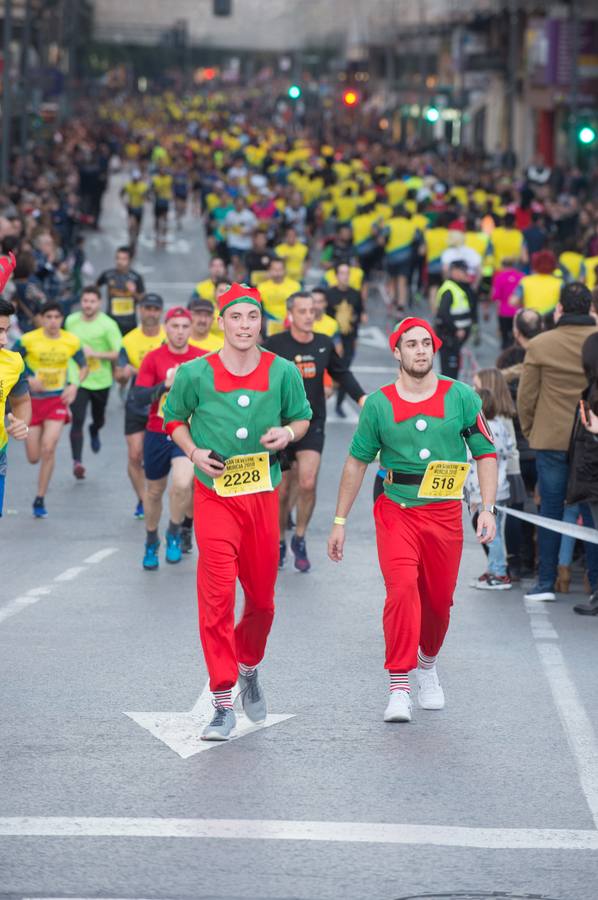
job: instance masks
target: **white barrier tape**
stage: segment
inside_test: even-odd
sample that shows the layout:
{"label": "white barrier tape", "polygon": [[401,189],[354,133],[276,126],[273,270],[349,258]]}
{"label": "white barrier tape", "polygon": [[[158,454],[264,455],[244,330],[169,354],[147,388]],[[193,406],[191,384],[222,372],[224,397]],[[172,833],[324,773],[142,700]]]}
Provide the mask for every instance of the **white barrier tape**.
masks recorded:
{"label": "white barrier tape", "polygon": [[540,527],[593,544],[598,544],[598,529],[591,528],[561,521],[534,514],[528,513],[503,506],[497,505],[497,509],[507,514]]}

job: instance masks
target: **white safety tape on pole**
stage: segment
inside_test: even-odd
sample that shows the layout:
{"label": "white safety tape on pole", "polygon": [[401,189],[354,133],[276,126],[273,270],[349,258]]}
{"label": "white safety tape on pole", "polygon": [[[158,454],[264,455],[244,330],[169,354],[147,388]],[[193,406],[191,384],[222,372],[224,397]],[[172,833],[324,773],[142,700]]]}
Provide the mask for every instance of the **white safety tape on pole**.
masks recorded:
{"label": "white safety tape on pole", "polygon": [[543,528],[590,543],[598,544],[598,530],[596,529],[565,522],[558,520],[497,505],[497,509],[509,515]]}

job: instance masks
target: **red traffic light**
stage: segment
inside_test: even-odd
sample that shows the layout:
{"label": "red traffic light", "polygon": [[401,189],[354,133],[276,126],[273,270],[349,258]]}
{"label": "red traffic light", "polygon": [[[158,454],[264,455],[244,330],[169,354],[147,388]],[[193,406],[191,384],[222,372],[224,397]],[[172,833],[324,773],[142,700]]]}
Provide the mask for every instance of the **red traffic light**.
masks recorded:
{"label": "red traffic light", "polygon": [[356,105],[359,100],[359,96],[356,91],[351,89],[346,89],[343,94],[343,103],[348,107],[352,107]]}

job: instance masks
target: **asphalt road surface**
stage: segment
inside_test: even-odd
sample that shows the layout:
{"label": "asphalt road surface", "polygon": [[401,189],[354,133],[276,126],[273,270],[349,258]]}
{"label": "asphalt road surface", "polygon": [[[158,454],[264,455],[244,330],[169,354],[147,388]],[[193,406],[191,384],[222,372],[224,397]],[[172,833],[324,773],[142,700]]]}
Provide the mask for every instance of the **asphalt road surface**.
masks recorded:
{"label": "asphalt road surface", "polygon": [[[86,481],[74,482],[65,432],[47,502],[49,519],[35,522],[30,514],[36,479],[19,446],[10,446],[6,514],[1,526],[4,563],[0,591],[0,755],[0,897],[292,900],[509,897],[529,896],[565,900],[595,900],[598,895],[598,699],[595,670],[598,623],[571,614],[580,590],[549,605],[525,606],[521,590],[484,594],[467,586],[486,566],[469,528],[452,624],[439,667],[448,702],[443,712],[417,711],[409,726],[382,723],[387,688],[381,628],[383,587],[376,560],[371,509],[372,468],[350,521],[345,562],[335,567],[324,554],[340,471],[357,416],[329,423],[316,513],[307,537],[313,571],[300,576],[288,561],[278,580],[276,619],[262,673],[272,718],[225,745],[199,745],[206,675],[198,639],[193,556],[151,574],[141,569],[144,525],[133,519],[134,498],[127,479],[122,405],[114,392],[98,457],[85,450]],[[163,292],[169,304],[182,302],[205,270],[206,255],[198,223],[190,219],[164,252],[154,253],[150,232],[141,242],[139,266],[151,289]],[[385,317],[378,309],[363,336],[354,371],[369,391],[393,379],[392,361],[385,347]],[[113,251],[124,238],[124,218],[112,192],[100,234],[89,240],[90,256],[98,271],[111,263]],[[497,345],[490,327],[477,354],[483,364],[492,363]]]}

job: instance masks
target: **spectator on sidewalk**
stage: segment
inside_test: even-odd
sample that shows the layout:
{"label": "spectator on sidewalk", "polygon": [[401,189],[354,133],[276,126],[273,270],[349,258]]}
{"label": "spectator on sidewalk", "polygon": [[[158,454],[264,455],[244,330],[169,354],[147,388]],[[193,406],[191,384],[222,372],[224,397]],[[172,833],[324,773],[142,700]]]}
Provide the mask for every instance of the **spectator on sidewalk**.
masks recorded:
{"label": "spectator on sidewalk", "polygon": [[[567,502],[573,504],[580,502],[581,511],[588,504],[594,527],[598,529],[598,330],[585,341],[582,350],[582,364],[589,383],[582,394],[583,416],[581,405],[577,408],[569,452],[570,464],[570,474],[567,492]],[[580,615],[598,615],[598,580],[596,571],[591,568],[588,559],[588,575],[592,592],[588,603],[576,605],[573,610]],[[590,524],[584,517],[584,525]]]}
{"label": "spectator on sidewalk", "polygon": [[[591,301],[590,291],[579,282],[564,287],[555,311],[555,328],[532,339],[526,353],[517,395],[517,405],[522,431],[535,451],[541,515],[558,520],[562,519],[569,475],[568,452],[569,442],[580,394],[586,385],[581,359],[582,347],[585,341],[597,328],[589,313]],[[560,540],[560,534],[540,528],[538,534],[539,569],[537,582],[526,594],[526,599],[554,600]],[[587,545],[586,552],[590,571],[598,550],[596,545]]]}

